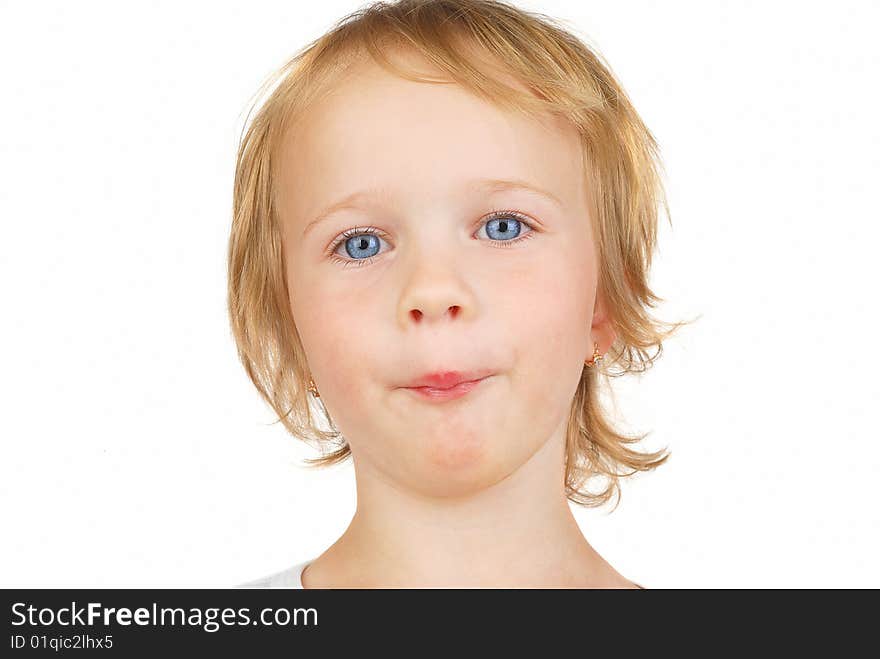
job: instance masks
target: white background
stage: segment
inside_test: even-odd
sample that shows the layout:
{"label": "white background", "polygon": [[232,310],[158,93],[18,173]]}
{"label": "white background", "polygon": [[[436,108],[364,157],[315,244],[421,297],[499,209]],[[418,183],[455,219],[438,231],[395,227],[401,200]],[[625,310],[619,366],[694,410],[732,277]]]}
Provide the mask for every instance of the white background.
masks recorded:
{"label": "white background", "polygon": [[[316,557],[343,532],[355,507],[352,463],[318,472],[299,465],[312,451],[286,433],[250,384],[236,356],[226,316],[226,259],[235,150],[252,95],[266,75],[360,4],[352,1],[286,2],[1,3],[0,271],[3,345],[0,586],[231,586]],[[868,284],[877,282],[879,135],[877,3],[726,2],[599,2],[535,0],[517,5],[558,18],[606,57],[661,146],[673,223],[663,218],[652,286],[668,303],[656,311],[666,321],[705,314],[670,342],[652,372],[614,385],[630,432],[650,432],[644,448],[670,448],[668,464],[626,481],[618,509],[575,509],[586,537],[619,572],[648,587],[880,587],[879,436],[876,425],[878,312]]]}

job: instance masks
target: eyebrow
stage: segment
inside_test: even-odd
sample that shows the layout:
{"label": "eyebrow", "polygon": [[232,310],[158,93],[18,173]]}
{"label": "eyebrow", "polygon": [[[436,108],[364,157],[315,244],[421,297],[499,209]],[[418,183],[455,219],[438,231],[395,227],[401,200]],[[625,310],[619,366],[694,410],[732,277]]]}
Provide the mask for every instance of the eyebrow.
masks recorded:
{"label": "eyebrow", "polygon": [[[563,202],[554,194],[524,180],[516,179],[481,178],[469,181],[465,186],[476,192],[491,193],[510,191],[527,192],[538,196],[563,208]],[[367,189],[354,192],[346,196],[322,210],[303,230],[303,236],[307,235],[317,225],[339,211],[362,208],[365,203],[384,197],[384,189]]]}

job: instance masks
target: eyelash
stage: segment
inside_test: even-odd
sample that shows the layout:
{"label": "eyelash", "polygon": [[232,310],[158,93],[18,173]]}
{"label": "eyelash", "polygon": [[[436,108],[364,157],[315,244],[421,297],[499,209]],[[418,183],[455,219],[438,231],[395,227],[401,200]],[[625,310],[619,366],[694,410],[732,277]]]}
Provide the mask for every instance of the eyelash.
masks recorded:
{"label": "eyelash", "polygon": [[[339,245],[343,243],[351,237],[364,234],[377,235],[381,237],[385,236],[384,232],[372,226],[357,227],[344,231],[340,236],[328,249],[329,255],[333,261],[342,263],[344,267],[360,267],[368,264],[378,257],[374,256],[364,259],[351,259],[339,257],[335,252]],[[492,212],[480,221],[479,226],[496,219],[507,217],[512,217],[528,226],[531,230],[527,233],[512,240],[503,241],[490,239],[490,242],[501,248],[509,248],[533,236],[536,228],[535,223],[522,213],[512,210],[501,210]]]}

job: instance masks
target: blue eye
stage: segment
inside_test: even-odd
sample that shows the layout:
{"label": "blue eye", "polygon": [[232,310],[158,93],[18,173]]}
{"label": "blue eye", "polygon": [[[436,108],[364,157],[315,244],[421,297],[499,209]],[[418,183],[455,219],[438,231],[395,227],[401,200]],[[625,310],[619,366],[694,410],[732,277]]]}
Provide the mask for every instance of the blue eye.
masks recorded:
{"label": "blue eye", "polygon": [[[347,267],[352,265],[356,267],[370,263],[378,252],[382,238],[380,237],[381,231],[374,227],[369,226],[355,228],[345,231],[332,245],[328,250],[335,261],[340,261]],[[485,226],[487,234],[493,246],[507,248],[532,236],[534,227],[522,214],[515,211],[495,211],[481,221],[481,226]],[[340,258],[336,253],[337,249],[342,244],[349,258]],[[528,232],[521,236],[523,226],[528,227]]]}
{"label": "blue eye", "polygon": [[511,238],[517,238],[521,231],[521,227],[527,224],[523,221],[512,216],[506,216],[504,217],[495,217],[487,221],[485,225],[487,229],[487,235],[493,240],[509,242]]}
{"label": "blue eye", "polygon": [[357,259],[374,256],[375,252],[371,252],[374,248],[378,252],[380,238],[370,232],[366,232],[350,237],[345,240],[345,245],[346,251],[351,258]]}

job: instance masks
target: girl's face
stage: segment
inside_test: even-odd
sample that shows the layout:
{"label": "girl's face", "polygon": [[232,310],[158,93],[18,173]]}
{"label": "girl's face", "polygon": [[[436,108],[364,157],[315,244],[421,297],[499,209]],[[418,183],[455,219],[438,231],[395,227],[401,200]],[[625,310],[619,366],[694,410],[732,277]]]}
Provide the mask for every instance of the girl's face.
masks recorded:
{"label": "girl's face", "polygon": [[[321,400],[350,445],[357,469],[429,496],[462,495],[488,487],[513,473],[550,440],[562,440],[573,396],[594,340],[606,347],[593,325],[596,301],[597,263],[577,132],[559,120],[541,121],[505,114],[454,85],[419,84],[394,77],[372,63],[361,63],[324,98],[282,146],[279,200],[291,308]],[[437,403],[403,387],[430,372],[486,370],[494,373],[461,398]],[[546,192],[494,185],[485,180],[517,181]]]}

